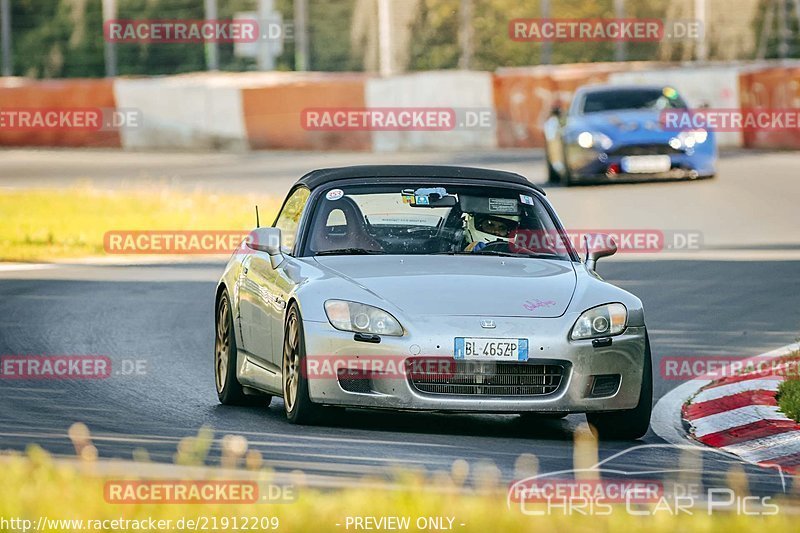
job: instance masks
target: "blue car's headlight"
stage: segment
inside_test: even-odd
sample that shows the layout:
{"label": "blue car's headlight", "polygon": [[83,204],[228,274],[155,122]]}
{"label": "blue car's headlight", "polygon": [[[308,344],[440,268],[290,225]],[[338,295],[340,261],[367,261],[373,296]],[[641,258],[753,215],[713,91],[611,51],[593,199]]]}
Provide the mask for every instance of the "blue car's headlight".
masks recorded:
{"label": "blue car's headlight", "polygon": [[403,329],[399,322],[389,313],[381,309],[361,303],[339,300],[327,300],[324,305],[325,311],[329,321],[334,328],[344,331],[393,336],[403,336]]}
{"label": "blue car's headlight", "polygon": [[603,150],[607,150],[611,148],[614,142],[605,134],[597,132],[583,131],[577,135],[576,140],[577,144],[582,148],[587,149],[598,148]]}
{"label": "blue car's headlight", "polygon": [[696,144],[700,144],[704,143],[707,139],[708,135],[706,130],[702,129],[697,129],[699,130],[679,132],[678,138],[682,141],[683,145],[689,148],[693,147]]}
{"label": "blue car's headlight", "polygon": [[670,146],[676,149],[683,147],[688,148],[693,148],[695,145],[704,143],[708,137],[708,133],[705,129],[701,129],[689,131],[683,131],[669,141]]}
{"label": "blue car's headlight", "polygon": [[622,303],[612,303],[599,306],[585,311],[577,320],[572,329],[570,336],[571,340],[577,340],[611,336],[619,334],[624,330],[627,319],[627,309]]}

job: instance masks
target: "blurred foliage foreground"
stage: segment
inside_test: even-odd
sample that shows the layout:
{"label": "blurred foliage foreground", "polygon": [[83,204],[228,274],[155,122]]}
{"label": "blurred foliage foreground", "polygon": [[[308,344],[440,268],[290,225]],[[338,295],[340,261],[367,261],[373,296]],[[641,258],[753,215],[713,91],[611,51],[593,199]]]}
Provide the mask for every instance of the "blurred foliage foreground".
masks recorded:
{"label": "blurred foliage foreground", "polygon": [[[7,453],[0,455],[0,531],[77,531],[122,530],[177,531],[189,529],[216,530],[338,531],[391,528],[392,522],[365,522],[373,527],[354,527],[354,518],[383,520],[408,517],[410,526],[392,529],[412,531],[579,531],[648,531],[652,533],[688,531],[792,531],[793,513],[787,510],[772,516],[747,516],[730,512],[708,514],[702,511],[691,514],[655,513],[648,516],[632,516],[621,505],[606,516],[554,513],[528,516],[506,501],[507,489],[489,469],[478,476],[464,460],[454,461],[451,470],[433,473],[402,467],[393,483],[381,483],[366,478],[351,488],[319,490],[304,486],[302,472],[291,472],[297,495],[290,502],[258,504],[202,503],[107,503],[107,482],[120,482],[120,475],[112,476],[107,466],[113,462],[99,460],[87,427],[77,423],[69,431],[78,459],[60,462],[38,447],[30,447],[27,453]],[[216,443],[210,430],[203,428],[197,436],[181,440],[174,460],[179,466],[161,465],[169,474],[162,479],[175,480],[184,472],[202,470],[206,479],[230,479],[231,472],[265,481],[276,474],[264,467],[260,452],[251,449],[243,436],[226,436]],[[585,425],[576,432],[576,464],[597,455],[597,446]],[[199,468],[211,448],[220,450],[222,469]],[[122,463],[125,480],[135,480],[140,469],[131,463]],[[140,463],[152,467],[143,449],[133,453]],[[535,470],[535,457],[528,455],[527,466]]]}

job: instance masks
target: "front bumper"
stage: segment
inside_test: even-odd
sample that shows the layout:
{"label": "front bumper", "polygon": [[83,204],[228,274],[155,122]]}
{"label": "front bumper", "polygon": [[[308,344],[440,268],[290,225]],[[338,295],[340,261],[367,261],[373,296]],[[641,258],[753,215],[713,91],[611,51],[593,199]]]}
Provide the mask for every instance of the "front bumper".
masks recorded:
{"label": "front bumper", "polygon": [[[460,394],[423,392],[413,384],[411,377],[393,372],[386,374],[372,374],[368,386],[357,392],[344,389],[340,380],[333,374],[308,375],[310,400],[320,404],[406,410],[510,413],[533,412],[592,412],[631,409],[638,403],[645,359],[645,327],[628,327],[623,334],[613,337],[610,346],[595,347],[591,340],[567,341],[568,331],[577,316],[552,319],[528,318],[496,318],[497,328],[489,330],[480,328],[478,317],[425,317],[426,332],[409,332],[402,337],[384,337],[376,344],[355,341],[353,334],[336,330],[328,323],[304,321],[308,364],[313,365],[332,358],[385,358],[408,363],[428,357],[453,359],[454,337],[528,338],[529,358],[526,365],[560,365],[565,370],[555,391],[535,394]],[[607,394],[598,396],[593,390],[598,376],[619,376],[619,386]]]}
{"label": "front bumper", "polygon": [[568,149],[567,162],[571,179],[576,182],[615,181],[670,179],[687,179],[710,177],[716,173],[716,150],[712,147],[706,148],[689,153],[680,150],[674,151],[667,146],[659,147],[650,146],[648,150],[638,149],[635,155],[669,155],[671,162],[671,167],[669,171],[657,173],[624,173],[621,169],[623,158],[628,156],[625,145],[614,149],[623,153],[608,153],[582,149],[573,146]]}

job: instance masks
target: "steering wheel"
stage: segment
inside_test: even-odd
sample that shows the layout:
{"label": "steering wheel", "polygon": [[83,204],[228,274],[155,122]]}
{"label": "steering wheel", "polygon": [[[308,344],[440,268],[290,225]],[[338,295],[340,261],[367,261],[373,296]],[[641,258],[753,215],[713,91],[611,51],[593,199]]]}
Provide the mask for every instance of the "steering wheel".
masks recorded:
{"label": "steering wheel", "polygon": [[509,252],[509,242],[501,239],[488,243],[478,251],[473,250],[474,252],[479,253],[484,250],[491,251],[498,251]]}

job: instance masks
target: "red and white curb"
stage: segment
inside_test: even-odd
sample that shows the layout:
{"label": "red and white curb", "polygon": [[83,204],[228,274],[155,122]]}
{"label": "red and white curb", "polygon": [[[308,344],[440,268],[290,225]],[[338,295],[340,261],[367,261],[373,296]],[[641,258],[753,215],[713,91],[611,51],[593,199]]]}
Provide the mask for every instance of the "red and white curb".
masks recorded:
{"label": "red and white curb", "polygon": [[[653,429],[659,436],[674,444],[686,444],[688,439],[736,455],[746,462],[767,466],[777,466],[786,470],[794,470],[800,467],[800,425],[779,411],[775,396],[779,385],[785,378],[779,374],[784,364],[770,366],[769,372],[735,373],[729,364],[727,371],[718,373],[722,378],[704,376],[681,385],[660,399],[654,409]],[[748,359],[754,368],[762,368],[765,363],[800,350],[800,342]],[[742,360],[735,363],[741,366]]]}

